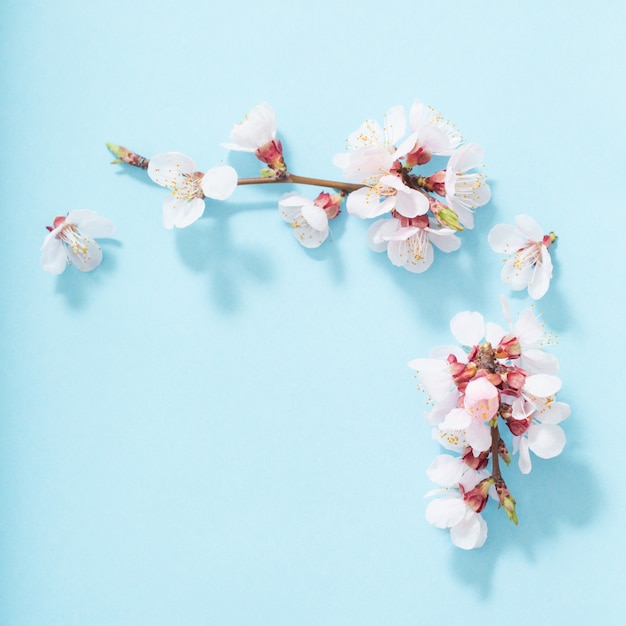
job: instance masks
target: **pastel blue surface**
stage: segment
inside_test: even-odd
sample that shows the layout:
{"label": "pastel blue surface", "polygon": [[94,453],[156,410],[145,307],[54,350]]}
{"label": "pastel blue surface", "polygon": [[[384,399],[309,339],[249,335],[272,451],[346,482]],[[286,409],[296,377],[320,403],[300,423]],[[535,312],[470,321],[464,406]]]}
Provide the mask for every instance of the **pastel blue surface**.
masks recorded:
{"label": "pastel blue surface", "polygon": [[[619,2],[375,2],[163,2],[3,1],[1,15],[3,174],[1,308],[0,619],[0,625],[358,625],[623,623],[624,525],[622,418],[624,260],[618,238],[624,221],[623,172],[626,5]],[[256,160],[222,149],[233,124],[260,101],[274,105],[290,169],[304,176],[339,177],[331,156],[343,150],[346,136],[367,117],[379,119],[392,104],[408,106],[417,97],[433,105],[461,129],[465,138],[482,144],[494,200],[479,213],[458,254],[438,255],[426,275],[411,275],[366,248],[366,223],[342,214],[333,229],[333,239],[315,252],[301,249],[276,211],[277,188],[242,188],[187,230],[171,232],[161,226],[164,192],[139,172],[112,165],[104,142],[118,142],[148,156],[172,149],[192,155],[203,169],[227,161],[248,177],[258,170]],[[458,310],[478,310],[500,324],[500,257],[487,246],[488,229],[524,211],[557,233],[553,287],[535,308],[560,341],[553,349],[561,363],[562,399],[572,406],[566,451],[556,460],[536,461],[529,477],[510,467],[505,476],[518,501],[519,527],[493,507],[488,510],[489,538],[483,549],[466,554],[424,520],[427,467],[438,451],[423,417],[426,401],[406,363],[450,341],[448,321]],[[116,238],[102,242],[105,258],[99,270],[83,275],[71,268],[57,279],[39,267],[39,249],[53,217],[77,208],[92,208],[116,222]],[[510,296],[515,312],[530,304],[524,293]]]}

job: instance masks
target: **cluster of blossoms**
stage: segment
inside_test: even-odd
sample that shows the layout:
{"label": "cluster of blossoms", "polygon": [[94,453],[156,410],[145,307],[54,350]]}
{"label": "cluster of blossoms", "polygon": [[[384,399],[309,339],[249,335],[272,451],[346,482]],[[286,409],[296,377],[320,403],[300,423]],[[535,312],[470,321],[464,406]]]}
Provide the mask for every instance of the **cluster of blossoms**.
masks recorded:
{"label": "cluster of blossoms", "polygon": [[[347,139],[347,153],[335,155],[334,163],[341,168],[346,179],[361,184],[361,188],[351,193],[347,200],[347,211],[362,218],[382,218],[373,223],[368,232],[368,241],[371,248],[379,252],[386,251],[391,262],[412,272],[421,273],[431,266],[434,256],[433,245],[445,253],[457,250],[462,245],[455,233],[474,226],[473,211],[489,202],[491,194],[484,175],[473,170],[482,165],[483,149],[475,143],[464,144],[461,136],[454,126],[433,109],[416,100],[411,107],[408,119],[402,106],[392,107],[387,113],[382,127],[375,120],[367,120]],[[445,166],[427,173],[425,167],[434,157],[446,157]],[[407,122],[410,130],[407,135]]]}
{"label": "cluster of blossoms", "polygon": [[503,300],[509,330],[485,321],[480,313],[467,311],[454,315],[450,325],[452,334],[463,347],[449,346],[435,348],[429,357],[411,361],[409,366],[416,370],[421,383],[436,404],[426,418],[434,427],[433,436],[450,454],[439,455],[428,470],[428,476],[440,487],[426,495],[438,497],[430,502],[426,511],[427,520],[437,527],[449,529],[453,543],[460,548],[470,549],[482,546],[487,537],[487,526],[481,514],[490,497],[496,500],[511,520],[517,523],[516,503],[501,474],[500,460],[509,465],[512,455],[517,455],[521,473],[530,473],[532,465],[530,452],[546,460],[560,454],[565,444],[565,434],[558,424],[569,416],[569,406],[554,399],[562,383],[556,375],[558,364],[556,358],[542,350],[543,328],[530,308],[524,311],[513,325],[510,321],[508,306]]}
{"label": "cluster of blossoms", "polygon": [[[368,242],[373,251],[386,251],[391,262],[412,272],[424,272],[433,262],[433,245],[446,253],[459,249],[460,241],[456,234],[466,228],[473,228],[473,211],[490,200],[490,191],[483,174],[472,171],[482,164],[483,152],[477,144],[464,144],[458,131],[436,111],[415,100],[407,117],[402,106],[391,107],[383,127],[373,120],[367,120],[347,140],[348,152],[335,156],[334,163],[341,168],[346,181],[334,181],[298,176],[289,171],[277,133],[276,116],[269,104],[260,104],[231,129],[230,142],[222,144],[226,149],[253,153],[264,165],[256,178],[239,178],[234,168],[223,164],[201,172],[193,159],[179,152],[160,153],[149,159],[116,144],[106,144],[116,158],[115,163],[124,163],[144,170],[155,183],[172,191],[162,204],[163,224],[167,229],[188,227],[204,214],[206,200],[227,200],[239,185],[274,183],[302,184],[328,188],[313,198],[291,191],[281,196],[278,202],[280,215],[292,228],[297,241],[305,247],[313,248],[322,244],[330,234],[329,222],[339,216],[341,204],[345,201],[348,213],[364,218],[378,218],[368,231]],[[439,169],[432,166],[445,158]]]}

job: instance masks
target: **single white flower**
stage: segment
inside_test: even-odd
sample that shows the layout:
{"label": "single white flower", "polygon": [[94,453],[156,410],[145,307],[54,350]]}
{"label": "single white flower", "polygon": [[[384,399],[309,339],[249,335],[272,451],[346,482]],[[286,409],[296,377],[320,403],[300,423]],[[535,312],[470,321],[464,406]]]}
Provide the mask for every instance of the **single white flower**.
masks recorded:
{"label": "single white flower", "polygon": [[515,226],[504,224],[498,224],[491,229],[488,236],[489,243],[494,251],[508,255],[501,273],[501,278],[512,290],[522,290],[527,287],[529,296],[536,300],[541,298],[547,292],[552,275],[553,267],[548,248],[556,240],[556,235],[552,232],[544,236],[542,229],[530,216],[521,214],[515,217]]}
{"label": "single white flower", "polygon": [[303,247],[310,248],[319,247],[326,239],[329,233],[328,217],[323,208],[310,199],[295,192],[290,192],[283,195],[279,201],[279,208],[282,218],[292,226],[294,236]]}
{"label": "single white flower", "polygon": [[526,399],[519,401],[524,404],[529,404],[534,410],[527,416],[531,420],[528,429],[522,434],[513,438],[513,454],[519,453],[519,468],[522,473],[527,474],[532,470],[530,451],[541,458],[548,459],[560,455],[566,443],[566,437],[564,431],[558,424],[570,416],[570,408],[566,403],[554,401],[553,397],[543,399],[537,398]]}
{"label": "single white flower", "polygon": [[[434,260],[433,244],[443,252],[451,252],[460,248],[461,242],[452,229],[438,227],[430,224],[427,217],[420,221],[428,225],[422,226],[413,225],[403,226],[403,221],[397,218],[388,218],[376,221],[368,230],[368,244],[373,251],[380,252],[386,251],[389,259],[395,265],[414,273],[421,273],[427,270]],[[412,220],[408,220],[409,225]]]}
{"label": "single white flower", "polygon": [[483,160],[483,150],[478,144],[470,143],[462,146],[453,152],[447,164],[445,178],[445,196],[448,206],[456,212],[461,223],[467,228],[471,229],[474,225],[473,215],[475,208],[485,205],[491,199],[491,191],[484,174],[469,171],[481,165]]}
{"label": "single white flower", "polygon": [[432,107],[427,105],[416,99],[410,108],[409,120],[412,133],[416,134],[417,144],[424,150],[431,154],[446,156],[450,155],[462,143],[462,138],[459,132],[454,126]]}
{"label": "single white flower", "polygon": [[487,536],[487,525],[481,514],[466,502],[463,497],[461,487],[464,493],[469,492],[489,475],[483,471],[477,471],[463,465],[462,461],[448,455],[440,455],[433,463],[427,472],[431,480],[441,485],[442,489],[431,491],[426,497],[437,495],[442,496],[431,501],[426,508],[426,518],[429,523],[439,528],[450,530],[450,537],[455,546],[467,550],[481,547],[485,543]]}
{"label": "single white flower", "polygon": [[231,166],[220,166],[209,169],[206,173],[196,172],[196,163],[190,158],[179,152],[160,153],[151,159],[148,166],[148,174],[154,182],[171,190],[172,194],[163,202],[163,223],[166,228],[171,229],[175,227],[182,228],[187,227],[201,217],[205,209],[205,197],[220,200],[224,200],[231,196],[237,186],[237,172]]}
{"label": "single white flower", "polygon": [[228,143],[222,145],[231,150],[237,151],[254,152],[271,142],[276,138],[277,129],[275,112],[269,104],[265,103],[261,103],[253,108],[251,112],[245,116],[244,120],[234,126],[229,136],[234,143]]}
{"label": "single white flower", "polygon": [[101,264],[102,258],[102,250],[94,238],[108,238],[114,234],[115,227],[111,221],[98,215],[95,211],[84,209],[68,212],[66,217],[56,217],[52,227],[47,227],[50,232],[44,240],[41,250],[41,264],[44,270],[53,274],[61,274],[69,263],[84,272],[91,271]]}

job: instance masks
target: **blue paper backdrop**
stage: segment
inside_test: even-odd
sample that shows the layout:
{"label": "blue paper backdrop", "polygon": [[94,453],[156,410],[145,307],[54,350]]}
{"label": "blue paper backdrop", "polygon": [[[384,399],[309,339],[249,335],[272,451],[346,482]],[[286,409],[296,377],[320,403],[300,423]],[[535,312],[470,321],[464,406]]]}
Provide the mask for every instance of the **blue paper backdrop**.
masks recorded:
{"label": "blue paper backdrop", "polygon": [[[619,2],[345,2],[121,2],[4,0],[1,15],[3,189],[2,200],[0,492],[0,624],[12,625],[355,625],[623,623],[624,517],[622,439],[624,262],[619,237],[624,222],[623,173],[626,4]],[[494,200],[477,215],[475,231],[464,233],[461,252],[437,257],[430,271],[419,277],[395,268],[365,245],[366,224],[344,214],[333,226],[333,239],[316,252],[301,250],[276,210],[277,188],[243,188],[186,231],[166,232],[159,213],[165,193],[140,173],[112,165],[104,142],[119,142],[147,155],[175,149],[193,156],[203,169],[227,161],[249,176],[258,171],[254,158],[230,155],[219,145],[248,110],[265,100],[275,107],[290,169],[305,176],[338,177],[330,160],[361,121],[419,97],[454,121],[468,140],[482,144]],[[560,339],[552,351],[561,359],[562,399],[572,405],[567,447],[559,459],[536,463],[526,478],[513,465],[505,476],[518,500],[519,526],[515,528],[495,506],[486,513],[490,538],[482,550],[466,553],[453,548],[447,535],[424,522],[425,469],[438,452],[423,417],[425,401],[406,362],[451,339],[447,321],[459,310],[473,309],[500,323],[500,259],[486,244],[488,229],[524,211],[558,234],[553,285],[536,309]],[[94,209],[117,223],[116,239],[103,242],[105,261],[93,274],[46,275],[39,266],[39,249],[53,216],[81,207]],[[530,302],[520,293],[510,298],[516,312]]]}

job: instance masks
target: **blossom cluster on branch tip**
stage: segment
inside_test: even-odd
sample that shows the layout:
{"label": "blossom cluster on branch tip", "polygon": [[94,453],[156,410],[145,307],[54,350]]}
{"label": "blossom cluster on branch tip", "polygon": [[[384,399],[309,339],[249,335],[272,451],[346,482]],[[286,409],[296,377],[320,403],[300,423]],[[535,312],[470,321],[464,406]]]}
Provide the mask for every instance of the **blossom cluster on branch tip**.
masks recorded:
{"label": "blossom cluster on branch tip", "polygon": [[487,538],[487,527],[481,514],[490,497],[498,502],[510,519],[517,523],[516,502],[506,485],[500,469],[500,460],[508,465],[512,454],[518,456],[519,470],[526,475],[532,469],[531,452],[543,459],[553,458],[561,453],[565,445],[565,434],[559,424],[570,415],[569,405],[555,400],[561,385],[556,358],[543,350],[544,329],[530,308],[526,310],[511,324],[507,302],[503,299],[504,313],[508,323],[508,330],[494,323],[485,323],[481,313],[465,311],[453,316],[450,325],[452,334],[462,347],[444,346],[433,349],[429,357],[416,359],[409,363],[435,404],[426,418],[433,427],[433,438],[451,454],[439,455],[428,470],[428,476],[440,487],[426,496],[438,496],[427,505],[426,519],[437,527],[449,529],[452,542],[460,548],[470,549],[482,546]]}
{"label": "blossom cluster on branch tip", "polygon": [[[474,226],[473,214],[476,208],[485,205],[492,196],[484,174],[472,171],[482,165],[483,149],[475,143],[464,144],[461,136],[454,126],[433,109],[416,100],[410,108],[408,119],[402,106],[394,106],[387,112],[383,126],[374,120],[366,120],[347,140],[347,152],[335,155],[334,164],[341,168],[345,179],[364,185],[349,195],[347,201],[348,212],[362,218],[377,218],[388,215],[374,223],[367,234],[370,248],[379,252],[386,251],[392,263],[415,273],[421,273],[430,267],[434,258],[433,245],[443,252],[452,252],[462,245],[456,233]],[[433,157],[446,157],[445,167],[432,168]],[[430,164],[430,172],[424,168]]]}
{"label": "blossom cluster on branch tip", "polygon": [[542,229],[530,216],[521,214],[515,217],[515,226],[504,224],[499,224],[493,227],[488,235],[488,241],[494,251],[506,254],[507,258],[501,272],[501,279],[513,290],[522,290],[526,288],[530,297],[536,300],[542,298],[548,290],[553,271],[553,265],[549,251],[549,247],[554,243],[558,236],[553,232],[544,235]]}
{"label": "blossom cluster on branch tip", "polygon": [[95,238],[108,238],[113,236],[115,228],[111,221],[88,209],[70,211],[66,216],[57,216],[53,221],[53,226],[47,226],[49,233],[45,238],[41,250],[41,263],[43,270],[56,275],[63,273],[68,265],[73,265],[82,272],[88,272],[99,266],[102,260],[102,251]]}

